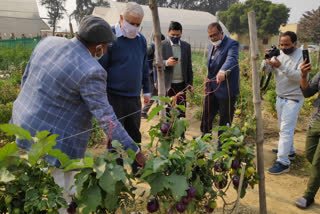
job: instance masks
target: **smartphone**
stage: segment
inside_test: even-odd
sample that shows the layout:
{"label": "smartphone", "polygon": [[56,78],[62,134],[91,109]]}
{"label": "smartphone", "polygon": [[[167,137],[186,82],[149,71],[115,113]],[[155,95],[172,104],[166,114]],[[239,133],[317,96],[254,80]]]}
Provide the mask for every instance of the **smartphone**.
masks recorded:
{"label": "smartphone", "polygon": [[303,51],[302,49],[303,59],[303,60],[307,59],[306,64],[310,63],[309,55],[308,50],[308,49],[304,49]]}
{"label": "smartphone", "polygon": [[173,57],[174,60],[178,61],[179,58],[177,57]]}

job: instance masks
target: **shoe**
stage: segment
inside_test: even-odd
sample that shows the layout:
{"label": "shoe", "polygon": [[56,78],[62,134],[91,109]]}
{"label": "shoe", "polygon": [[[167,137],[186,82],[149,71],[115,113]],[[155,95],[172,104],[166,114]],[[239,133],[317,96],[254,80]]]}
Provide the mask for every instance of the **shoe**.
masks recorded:
{"label": "shoe", "polygon": [[148,119],[148,114],[144,112],[141,112],[141,117],[145,119]]}
{"label": "shoe", "polygon": [[283,165],[282,163],[278,162],[276,162],[268,171],[269,174],[272,174],[277,175],[285,173],[290,171],[289,166]]}
{"label": "shoe", "polygon": [[[296,153],[295,153],[288,155],[289,160],[295,160],[296,156]],[[278,149],[272,149],[272,153],[273,152],[277,154],[278,153]]]}
{"label": "shoe", "polygon": [[309,207],[310,205],[314,203],[314,199],[307,199],[304,197],[300,197],[302,198],[297,199],[295,203],[298,208],[305,209]]}

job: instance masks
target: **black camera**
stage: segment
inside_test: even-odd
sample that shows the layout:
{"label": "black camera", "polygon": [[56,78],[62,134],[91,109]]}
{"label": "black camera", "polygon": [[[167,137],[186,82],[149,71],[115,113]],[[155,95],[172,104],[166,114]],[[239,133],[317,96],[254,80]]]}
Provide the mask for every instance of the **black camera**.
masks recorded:
{"label": "black camera", "polygon": [[267,54],[265,54],[265,58],[269,59],[273,57],[274,56],[278,56],[280,55],[280,51],[279,48],[278,50],[276,46],[272,45]]}

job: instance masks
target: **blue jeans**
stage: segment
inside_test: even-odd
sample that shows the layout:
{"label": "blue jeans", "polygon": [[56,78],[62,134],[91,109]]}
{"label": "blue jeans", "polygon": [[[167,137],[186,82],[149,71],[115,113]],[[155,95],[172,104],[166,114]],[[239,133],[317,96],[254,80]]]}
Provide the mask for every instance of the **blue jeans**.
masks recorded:
{"label": "blue jeans", "polygon": [[303,104],[303,100],[295,101],[297,100],[287,100],[289,99],[277,97],[276,102],[277,115],[278,119],[278,124],[280,129],[278,146],[277,161],[283,164],[284,165],[290,165],[290,161],[288,157],[288,155],[295,153],[295,149],[293,145],[294,137],[294,131],[296,123],[298,118],[299,112]]}

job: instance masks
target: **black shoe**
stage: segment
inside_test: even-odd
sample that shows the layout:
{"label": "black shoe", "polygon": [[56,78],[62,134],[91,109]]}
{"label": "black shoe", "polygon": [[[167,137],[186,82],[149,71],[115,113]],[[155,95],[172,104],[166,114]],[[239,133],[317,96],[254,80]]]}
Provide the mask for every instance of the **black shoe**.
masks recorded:
{"label": "black shoe", "polygon": [[290,171],[290,170],[289,166],[284,165],[281,163],[277,161],[268,171],[269,174],[277,175],[285,173]]}
{"label": "black shoe", "polygon": [[300,209],[305,209],[309,207],[310,205],[314,203],[314,199],[308,199],[304,197],[300,197],[302,198],[297,199],[295,203],[297,207],[302,208]]}
{"label": "black shoe", "polygon": [[141,117],[145,119],[148,119],[148,114],[144,112],[141,112]]}
{"label": "black shoe", "polygon": [[70,203],[68,208],[67,209],[68,214],[76,214],[76,211],[77,205],[73,199],[71,203]]}
{"label": "black shoe", "polygon": [[[295,153],[288,155],[289,160],[295,160],[296,156],[296,153]],[[278,149],[272,149],[272,153],[273,152],[277,154],[278,153]]]}

